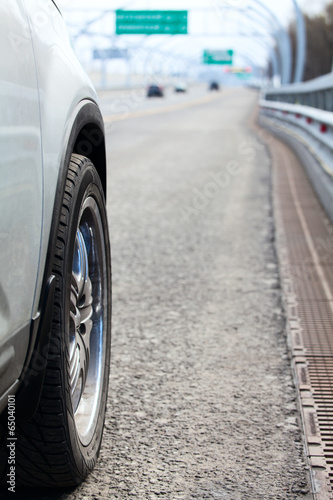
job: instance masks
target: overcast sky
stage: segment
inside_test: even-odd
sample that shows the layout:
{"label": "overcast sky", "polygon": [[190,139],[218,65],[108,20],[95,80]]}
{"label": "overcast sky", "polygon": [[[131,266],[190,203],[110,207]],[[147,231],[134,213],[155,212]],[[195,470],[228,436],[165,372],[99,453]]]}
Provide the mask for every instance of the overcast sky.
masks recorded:
{"label": "overcast sky", "polygon": [[[191,36],[172,36],[158,35],[147,37],[136,35],[125,35],[115,38],[115,16],[111,13],[88,28],[96,33],[107,33],[107,36],[83,37],[74,40],[79,58],[88,64],[94,48],[106,48],[112,46],[123,48],[136,49],[141,44],[146,53],[141,56],[142,60],[147,60],[147,55],[154,47],[154,57],[158,55],[157,47],[165,52],[177,53],[181,57],[187,58],[191,57],[200,62],[203,49],[231,49],[235,50],[234,65],[245,65],[266,66],[269,58],[269,49],[275,44],[272,32],[277,30],[278,24],[286,27],[295,15],[294,0],[105,0],[56,0],[64,13],[72,35],[84,27],[89,16],[96,19],[99,10],[114,10],[122,8],[132,10],[150,9],[163,10],[190,10],[188,31]],[[299,7],[304,11],[310,14],[319,13],[330,0],[298,0]],[[277,24],[273,18],[279,20]]]}
{"label": "overcast sky", "polygon": [[[59,5],[68,8],[78,8],[87,9],[92,8],[116,9],[120,8],[135,9],[188,9],[202,7],[206,7],[218,5],[229,5],[235,7],[241,7],[249,3],[250,0],[168,0],[94,0],[93,4],[90,0],[58,0]],[[276,14],[282,21],[292,17],[294,9],[292,0],[260,0],[264,4]],[[321,11],[326,3],[329,3],[330,0],[298,0],[298,5],[306,12],[313,14]]]}

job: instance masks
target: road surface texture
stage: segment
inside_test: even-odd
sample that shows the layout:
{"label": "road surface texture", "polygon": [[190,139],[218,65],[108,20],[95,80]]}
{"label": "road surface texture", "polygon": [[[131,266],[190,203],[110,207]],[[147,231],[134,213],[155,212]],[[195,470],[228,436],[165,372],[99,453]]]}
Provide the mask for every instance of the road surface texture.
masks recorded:
{"label": "road surface texture", "polygon": [[103,444],[98,465],[87,481],[76,489],[57,492],[24,492],[24,499],[91,500],[95,499],[240,500],[311,499],[296,396],[287,344],[276,253],[271,193],[271,162],[269,152],[249,126],[249,120],[255,110],[258,97],[254,90],[228,89],[209,95],[205,88],[200,95],[181,96],[146,102],[143,97],[129,92],[121,97],[122,109],[112,107],[112,97],[101,96],[108,137],[107,149],[109,170],[108,209],[113,256],[113,338],[109,404]]}

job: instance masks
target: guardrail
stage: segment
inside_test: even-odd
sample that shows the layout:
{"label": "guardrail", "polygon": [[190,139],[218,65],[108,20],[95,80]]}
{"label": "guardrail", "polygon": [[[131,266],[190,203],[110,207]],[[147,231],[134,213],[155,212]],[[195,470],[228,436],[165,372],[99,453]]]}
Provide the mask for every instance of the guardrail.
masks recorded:
{"label": "guardrail", "polygon": [[297,84],[286,85],[282,87],[274,89],[265,90],[265,99],[270,101],[283,102],[308,106],[327,111],[333,112],[333,73],[319,77],[313,80]]}
{"label": "guardrail", "polygon": [[329,74],[311,81],[298,84],[286,85],[276,89],[271,89],[263,91],[259,102],[261,110],[261,116],[264,120],[263,125],[268,127],[291,146],[301,160],[310,180],[333,224],[333,74]]}
{"label": "guardrail", "polygon": [[263,114],[271,118],[273,117],[291,128],[295,132],[301,135],[303,141],[308,142],[309,148],[315,151],[325,164],[325,169],[333,175],[333,73],[309,81],[296,84],[285,85],[279,88],[267,89],[262,92],[262,97],[260,104]]}
{"label": "guardrail", "polygon": [[328,111],[321,110],[307,106],[271,101],[263,99],[259,101],[260,106],[266,115],[281,120],[301,129],[307,134],[310,134],[315,140],[323,145],[328,153],[332,155],[332,163],[333,161],[333,113]]}

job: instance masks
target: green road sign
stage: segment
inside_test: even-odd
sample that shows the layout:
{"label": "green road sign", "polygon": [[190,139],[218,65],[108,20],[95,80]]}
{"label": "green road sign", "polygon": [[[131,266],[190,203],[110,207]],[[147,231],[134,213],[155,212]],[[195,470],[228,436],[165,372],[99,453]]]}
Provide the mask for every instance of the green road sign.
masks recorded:
{"label": "green road sign", "polygon": [[168,35],[187,34],[187,23],[188,11],[173,10],[163,11],[165,10],[116,10],[116,35],[127,34],[144,34],[148,35],[155,34],[164,34]]}
{"label": "green road sign", "polygon": [[233,50],[205,50],[203,54],[203,60],[204,64],[211,64],[230,65],[232,64],[233,56]]}

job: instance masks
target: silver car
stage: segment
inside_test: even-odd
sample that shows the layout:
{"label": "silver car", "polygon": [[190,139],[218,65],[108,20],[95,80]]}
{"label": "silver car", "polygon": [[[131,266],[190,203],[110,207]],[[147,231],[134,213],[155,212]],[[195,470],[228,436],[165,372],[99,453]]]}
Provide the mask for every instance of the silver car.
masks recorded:
{"label": "silver car", "polygon": [[111,271],[108,227],[105,204],[106,190],[106,164],[103,121],[97,102],[96,93],[74,54],[64,21],[53,0],[2,0],[0,4],[0,306],[0,401],[1,421],[0,476],[3,484],[13,493],[17,484],[35,486],[68,486],[80,483],[94,467],[100,450],[106,407],[109,371],[111,308]]}

